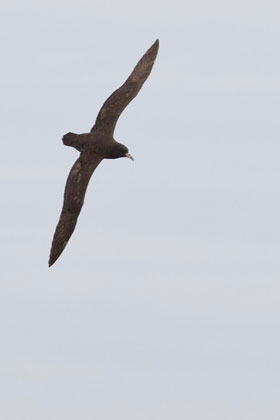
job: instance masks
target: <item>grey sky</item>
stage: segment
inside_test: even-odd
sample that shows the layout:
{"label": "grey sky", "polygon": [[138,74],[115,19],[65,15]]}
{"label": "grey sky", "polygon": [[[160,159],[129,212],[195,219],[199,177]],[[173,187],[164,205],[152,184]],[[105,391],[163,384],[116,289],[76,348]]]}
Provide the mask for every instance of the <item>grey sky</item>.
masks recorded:
{"label": "grey sky", "polygon": [[[184,419],[201,420],[249,420],[278,419],[280,415],[279,264],[280,210],[279,187],[279,104],[280,88],[279,29],[280,7],[277,1],[173,1],[165,5],[158,1],[56,1],[27,1],[1,2],[0,14],[1,48],[1,120],[2,154],[1,165],[2,215],[0,320],[1,328],[0,417],[6,420],[103,420]],[[92,126],[98,111],[108,95],[122,84],[138,60],[156,38],[160,39],[159,56],[150,77],[137,97],[124,112],[118,123],[115,138],[128,146],[136,161],[121,159],[102,163],[92,178],[76,230],[62,256],[50,270],[47,266],[50,245],[61,208],[66,177],[77,155],[76,150],[62,146],[61,138],[67,131],[86,132]]]}

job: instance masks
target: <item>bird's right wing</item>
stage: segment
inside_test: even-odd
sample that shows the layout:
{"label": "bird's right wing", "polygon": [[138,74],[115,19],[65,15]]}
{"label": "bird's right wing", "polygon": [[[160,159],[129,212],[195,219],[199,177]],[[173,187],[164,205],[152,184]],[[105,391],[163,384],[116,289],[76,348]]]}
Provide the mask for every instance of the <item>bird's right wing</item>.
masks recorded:
{"label": "bird's right wing", "polygon": [[103,105],[98,115],[94,126],[91,131],[94,132],[99,132],[104,135],[113,136],[116,123],[120,115],[125,108],[135,97],[150,74],[156,58],[159,46],[159,42],[157,39],[155,42],[147,51],[137,64],[125,83],[108,98]]}
{"label": "bird's right wing", "polygon": [[49,266],[53,265],[63,251],[75,228],[77,220],[83,204],[87,187],[92,174],[102,159],[96,155],[86,153],[82,153],[73,166],[69,174],[66,184],[64,195],[64,201],[62,210],[58,224],[55,231],[52,243],[49,261]]}

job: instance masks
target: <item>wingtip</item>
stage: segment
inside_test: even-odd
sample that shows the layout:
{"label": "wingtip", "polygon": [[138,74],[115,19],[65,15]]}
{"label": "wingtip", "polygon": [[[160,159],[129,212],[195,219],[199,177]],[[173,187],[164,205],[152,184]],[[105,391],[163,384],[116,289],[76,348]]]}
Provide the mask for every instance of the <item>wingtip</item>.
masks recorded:
{"label": "wingtip", "polygon": [[57,260],[62,252],[62,251],[58,254],[54,254],[56,253],[51,252],[48,263],[48,267],[50,268]]}
{"label": "wingtip", "polygon": [[63,251],[64,247],[61,251],[61,252],[54,254],[51,253],[50,257],[49,258],[48,265],[49,269],[57,260],[60,256]]}
{"label": "wingtip", "polygon": [[53,265],[55,261],[53,261],[49,260],[48,262],[48,266],[49,268]]}
{"label": "wingtip", "polygon": [[159,39],[155,39],[157,40],[153,43],[152,47],[157,48],[158,50],[159,46]]}
{"label": "wingtip", "polygon": [[159,39],[156,39],[156,40],[151,46],[146,53],[148,55],[154,59],[155,60],[158,53],[159,45]]}

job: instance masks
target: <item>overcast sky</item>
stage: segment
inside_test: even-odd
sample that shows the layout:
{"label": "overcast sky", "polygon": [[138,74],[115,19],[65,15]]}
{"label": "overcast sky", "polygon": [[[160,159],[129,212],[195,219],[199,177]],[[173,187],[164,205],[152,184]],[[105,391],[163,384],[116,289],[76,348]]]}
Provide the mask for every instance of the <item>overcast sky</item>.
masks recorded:
{"label": "overcast sky", "polygon": [[[0,417],[6,420],[170,420],[248,420],[279,419],[280,370],[279,310],[280,280],[279,108],[280,88],[279,27],[280,7],[277,1],[174,0],[168,4],[153,0],[90,1],[86,0],[14,1],[3,0],[0,9],[1,59],[0,97],[1,115],[1,235],[0,352]],[[135,160],[123,159],[102,162],[91,179],[86,198],[76,229],[64,252],[52,268],[47,267],[50,246],[61,209],[66,178],[78,152],[62,145],[61,138],[68,130],[79,133],[89,131],[103,102],[127,77],[139,59],[157,37],[160,41],[159,54],[151,75],[138,95],[121,116],[115,134],[117,140],[127,145]]]}

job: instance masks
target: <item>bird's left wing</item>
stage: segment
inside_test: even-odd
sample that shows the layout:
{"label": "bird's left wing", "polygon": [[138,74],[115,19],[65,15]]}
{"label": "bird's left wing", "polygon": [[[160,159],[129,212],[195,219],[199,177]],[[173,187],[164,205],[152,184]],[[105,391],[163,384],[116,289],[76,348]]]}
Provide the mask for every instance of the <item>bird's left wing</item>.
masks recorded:
{"label": "bird's left wing", "polygon": [[108,98],[103,105],[96,119],[96,121],[91,131],[99,132],[104,135],[113,136],[115,126],[120,115],[125,108],[135,97],[138,93],[151,72],[153,66],[158,52],[159,42],[157,39],[154,44],[150,47],[137,64],[125,83]]}
{"label": "bird's left wing", "polygon": [[83,204],[87,187],[92,174],[102,159],[96,155],[83,152],[72,167],[67,180],[64,195],[64,201],[62,210],[58,224],[55,231],[52,243],[49,261],[49,266],[53,265],[63,251],[75,228],[77,220]]}

